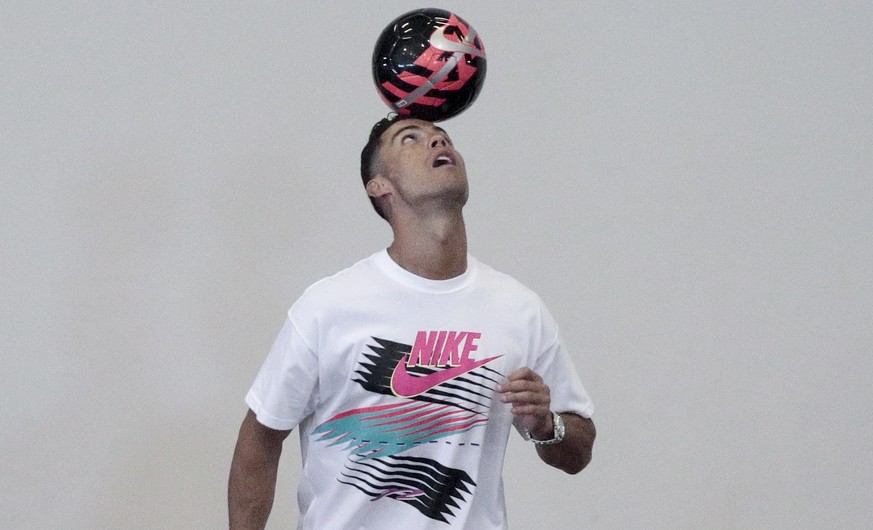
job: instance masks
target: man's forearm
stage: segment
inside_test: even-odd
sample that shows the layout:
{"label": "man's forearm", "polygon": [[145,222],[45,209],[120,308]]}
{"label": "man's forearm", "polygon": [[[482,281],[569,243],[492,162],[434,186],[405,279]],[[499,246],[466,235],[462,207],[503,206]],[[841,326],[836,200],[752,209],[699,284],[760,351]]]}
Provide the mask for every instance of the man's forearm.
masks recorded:
{"label": "man's forearm", "polygon": [[254,529],[261,530],[265,527],[273,504],[279,459],[281,455],[283,436],[277,436],[278,431],[269,431],[259,425],[251,412],[243,422],[233,458],[228,485],[228,494],[229,526],[231,530],[247,530]]}
{"label": "man's forearm", "polygon": [[230,530],[260,530],[264,528],[271,510],[275,492],[276,470],[267,465],[241,462],[235,457],[231,469],[228,491]]}
{"label": "man's forearm", "polygon": [[546,463],[571,474],[577,473],[586,467],[591,460],[593,444],[596,435],[596,431],[592,420],[569,413],[561,414],[565,427],[565,437],[560,443],[552,445],[540,445],[536,447],[540,458]]}

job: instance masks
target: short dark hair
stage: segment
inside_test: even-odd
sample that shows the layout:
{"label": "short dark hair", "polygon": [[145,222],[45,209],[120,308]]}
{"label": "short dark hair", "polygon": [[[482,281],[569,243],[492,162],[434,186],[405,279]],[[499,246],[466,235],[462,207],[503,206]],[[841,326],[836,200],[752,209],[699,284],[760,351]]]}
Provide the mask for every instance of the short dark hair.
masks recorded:
{"label": "short dark hair", "polygon": [[[404,116],[396,114],[392,114],[378,121],[371,130],[368,140],[361,153],[361,163],[360,170],[363,184],[365,187],[374,176],[375,166],[378,159],[378,153],[381,146],[381,141],[383,133],[392,125],[396,122],[406,119],[414,119],[410,116]],[[387,218],[374,197],[369,197],[372,204],[377,213],[383,218],[387,220]]]}

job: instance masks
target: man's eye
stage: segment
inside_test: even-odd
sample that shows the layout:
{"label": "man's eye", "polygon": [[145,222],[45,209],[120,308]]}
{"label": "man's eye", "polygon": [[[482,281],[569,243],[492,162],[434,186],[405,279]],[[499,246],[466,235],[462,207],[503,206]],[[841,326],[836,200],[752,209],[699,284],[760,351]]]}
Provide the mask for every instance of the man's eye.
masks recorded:
{"label": "man's eye", "polygon": [[401,141],[402,144],[406,144],[411,142],[415,140],[416,136],[412,133],[410,133],[402,136]]}

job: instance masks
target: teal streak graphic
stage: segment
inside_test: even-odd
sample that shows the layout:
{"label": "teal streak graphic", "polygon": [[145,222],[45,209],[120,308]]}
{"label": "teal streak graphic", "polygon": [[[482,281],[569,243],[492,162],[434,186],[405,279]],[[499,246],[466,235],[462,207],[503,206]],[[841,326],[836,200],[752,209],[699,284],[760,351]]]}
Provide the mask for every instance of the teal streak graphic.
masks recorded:
{"label": "teal streak graphic", "polygon": [[424,404],[417,402],[407,402],[373,407],[356,409],[339,414],[317,427],[313,434],[320,435],[317,441],[332,441],[331,446],[345,444],[345,449],[354,456],[362,458],[370,458],[396,455],[420,444],[431,443],[441,438],[466,432],[488,421],[485,416],[446,405]]}

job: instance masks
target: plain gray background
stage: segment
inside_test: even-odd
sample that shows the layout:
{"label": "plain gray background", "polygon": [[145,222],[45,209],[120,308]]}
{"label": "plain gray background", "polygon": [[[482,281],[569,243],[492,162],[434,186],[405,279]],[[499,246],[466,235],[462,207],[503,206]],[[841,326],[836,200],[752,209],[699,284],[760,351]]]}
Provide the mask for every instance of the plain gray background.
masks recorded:
{"label": "plain gray background", "polygon": [[[444,123],[466,160],[472,188],[467,214],[471,253],[537,290],[555,314],[594,403],[599,434],[592,465],[571,478],[539,464],[532,448],[513,435],[505,470],[510,519],[515,529],[863,528],[870,524],[873,483],[873,332],[873,153],[873,7],[867,2],[549,2],[540,4],[443,1],[482,35],[490,62],[483,92],[471,110]],[[2,309],[0,391],[0,527],[86,529],[219,528],[226,525],[225,481],[247,390],[281,324],[285,311],[307,285],[389,244],[389,229],[371,210],[358,177],[359,152],[372,123],[388,113],[370,81],[370,56],[377,34],[393,17],[421,5],[404,2],[31,2],[9,0],[0,5],[0,220]],[[299,452],[295,435],[286,446],[271,528],[294,528]]]}

